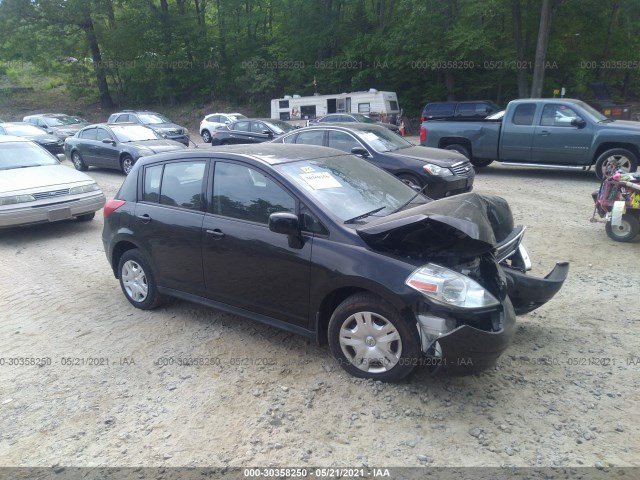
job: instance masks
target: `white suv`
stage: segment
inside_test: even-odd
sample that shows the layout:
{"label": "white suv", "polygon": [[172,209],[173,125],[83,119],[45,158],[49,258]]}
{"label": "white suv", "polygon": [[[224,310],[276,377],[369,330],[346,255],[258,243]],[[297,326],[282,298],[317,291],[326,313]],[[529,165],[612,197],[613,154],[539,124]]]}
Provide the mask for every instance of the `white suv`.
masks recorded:
{"label": "white suv", "polygon": [[211,143],[211,132],[216,129],[237,120],[248,118],[240,113],[215,113],[213,114],[206,115],[200,124],[200,133],[202,138],[205,143]]}

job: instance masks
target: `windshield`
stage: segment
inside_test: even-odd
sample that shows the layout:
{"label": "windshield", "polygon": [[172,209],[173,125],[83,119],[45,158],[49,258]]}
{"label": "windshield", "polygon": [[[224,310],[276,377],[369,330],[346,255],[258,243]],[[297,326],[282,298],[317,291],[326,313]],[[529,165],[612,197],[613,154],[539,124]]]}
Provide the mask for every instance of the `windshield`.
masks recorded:
{"label": "windshield", "polygon": [[410,147],[414,145],[400,136],[392,132],[385,127],[375,128],[368,127],[363,129],[355,129],[355,130],[360,138],[368,143],[372,148],[378,152],[388,152]]}
{"label": "windshield", "polygon": [[4,129],[8,135],[23,136],[39,136],[46,135],[46,132],[42,129],[38,127],[24,123],[26,124],[7,124],[3,126]]}
{"label": "windshield", "polygon": [[275,120],[271,120],[267,121],[263,121],[274,131],[274,133],[278,135],[289,132],[295,130],[295,127],[283,121]]}
{"label": "windshield", "polygon": [[58,160],[42,148],[30,142],[22,141],[24,142],[12,142],[0,143],[0,170],[6,170],[20,168],[59,164]]}
{"label": "windshield", "polygon": [[587,114],[588,119],[594,122],[599,122],[609,120],[606,116],[599,112],[587,103],[581,101],[577,101],[575,105],[579,105],[583,109],[584,109]]}
{"label": "windshield", "polygon": [[139,118],[143,124],[153,124],[172,123],[167,118],[157,113],[147,113],[143,114],[138,114]]}
{"label": "windshield", "polygon": [[[354,219],[370,212],[369,217],[380,217],[391,213],[416,196],[416,191],[390,174],[353,155],[340,155],[329,157],[284,164],[277,167],[281,172],[304,191],[326,210],[343,221]],[[428,199],[420,195],[415,199],[415,203],[426,203]],[[358,222],[368,222],[370,218],[364,217]]]}
{"label": "windshield", "polygon": [[132,125],[120,126],[114,125],[110,127],[119,142],[127,142],[152,140],[162,139],[153,129],[140,125]]}
{"label": "windshield", "polygon": [[70,116],[64,115],[59,116],[43,117],[43,119],[48,126],[53,127],[57,127],[67,125],[72,125],[78,123],[75,118]]}

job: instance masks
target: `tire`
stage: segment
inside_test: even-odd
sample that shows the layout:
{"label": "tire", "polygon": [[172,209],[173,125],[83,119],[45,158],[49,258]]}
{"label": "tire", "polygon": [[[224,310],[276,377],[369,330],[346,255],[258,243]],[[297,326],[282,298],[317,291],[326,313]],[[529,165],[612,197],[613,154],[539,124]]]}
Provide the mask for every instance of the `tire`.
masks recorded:
{"label": "tire", "polygon": [[638,164],[637,156],[632,152],[626,149],[620,148],[615,148],[603,152],[598,158],[595,165],[595,172],[598,179],[602,180],[619,170],[625,173],[634,172],[637,170]]}
{"label": "tire", "polygon": [[415,189],[416,187],[420,190],[423,186],[422,182],[420,181],[418,177],[412,174],[402,173],[397,175],[398,178],[406,184],[410,186]]}
{"label": "tire", "polygon": [[495,160],[479,159],[471,159],[470,161],[474,167],[482,168],[485,167],[489,166]]}
{"label": "tire", "polygon": [[118,275],[121,287],[124,294],[128,301],[135,307],[144,310],[149,310],[155,308],[164,302],[165,298],[158,293],[153,273],[148,263],[139,249],[132,249],[127,251],[121,256],[118,266]]}
{"label": "tire", "polygon": [[207,130],[203,130],[201,133],[202,140],[206,143],[211,143],[212,139],[210,132]]}
{"label": "tire", "polygon": [[418,363],[421,355],[417,330],[413,333],[410,327],[393,306],[375,295],[364,293],[351,296],[342,302],[333,313],[328,326],[328,341],[333,356],[345,371],[356,377],[385,381],[397,381],[408,375]]}
{"label": "tire", "polygon": [[84,214],[76,216],[77,220],[83,222],[89,221],[93,220],[95,216],[95,212],[91,212],[91,213]]}
{"label": "tire", "polygon": [[87,165],[84,162],[79,152],[74,150],[71,154],[71,161],[74,166],[75,169],[79,171],[87,171],[88,169]]}
{"label": "tire", "polygon": [[122,172],[126,175],[128,175],[132,168],[135,163],[135,162],[131,156],[127,154],[125,154],[121,159],[121,168]]}
{"label": "tire", "polygon": [[618,226],[613,226],[609,220],[606,224],[605,229],[607,234],[612,240],[620,242],[629,242],[633,240],[640,231],[640,222],[636,216],[629,214],[624,214],[622,217],[622,223]]}
{"label": "tire", "polygon": [[458,144],[452,144],[445,147],[446,150],[456,151],[464,156],[468,159],[471,160],[471,156],[469,151],[465,146]]}

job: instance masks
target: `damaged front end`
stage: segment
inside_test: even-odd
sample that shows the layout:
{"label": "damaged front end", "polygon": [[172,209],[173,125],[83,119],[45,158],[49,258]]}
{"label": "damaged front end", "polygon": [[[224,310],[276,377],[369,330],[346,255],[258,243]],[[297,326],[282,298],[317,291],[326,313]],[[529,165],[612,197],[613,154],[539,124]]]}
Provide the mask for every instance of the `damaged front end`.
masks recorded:
{"label": "damaged front end", "polygon": [[515,330],[515,316],[530,312],[547,302],[560,290],[568,272],[568,263],[559,263],[544,279],[531,276],[526,273],[531,267],[531,262],[522,242],[525,228],[521,226],[514,227],[510,208],[503,198],[469,193],[436,201],[374,221],[358,229],[358,233],[371,248],[396,255],[425,261],[424,265],[414,271],[404,284],[421,294],[421,299],[413,307],[423,352],[429,357],[429,365],[455,373],[468,373],[481,371],[492,366],[511,341]]}

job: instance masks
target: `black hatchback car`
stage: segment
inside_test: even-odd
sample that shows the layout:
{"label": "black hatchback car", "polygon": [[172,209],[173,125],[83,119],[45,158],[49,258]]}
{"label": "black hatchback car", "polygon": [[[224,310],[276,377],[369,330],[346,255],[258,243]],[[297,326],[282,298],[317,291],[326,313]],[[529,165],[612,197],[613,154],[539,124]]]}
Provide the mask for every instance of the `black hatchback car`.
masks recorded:
{"label": "black hatchback car", "polygon": [[267,119],[247,119],[245,118],[217,128],[211,132],[211,144],[214,146],[222,145],[259,143],[273,140],[286,133],[296,129],[292,125],[281,120]]}
{"label": "black hatchback car", "polygon": [[273,143],[322,145],[358,155],[375,165],[388,171],[416,189],[424,188],[427,195],[435,199],[472,191],[475,174],[474,168],[467,158],[457,152],[414,145],[380,125],[357,123],[350,124],[316,125],[300,129],[276,139]]}
{"label": "black hatchback car", "polygon": [[105,203],[103,241],[106,255],[128,301],[139,309],[153,309],[170,295],[257,320],[328,344],[338,364],[355,376],[387,381],[401,379],[427,356],[431,364],[463,373],[489,368],[507,347],[515,331],[515,314],[528,312],[545,303],[562,287],[569,265],[560,263],[544,280],[524,273],[530,264],[521,243],[524,227],[514,227],[510,209],[503,199],[470,193],[457,197],[431,201],[391,175],[356,156],[317,146],[263,144],[164,154],[142,159],[136,164],[115,198]]}

